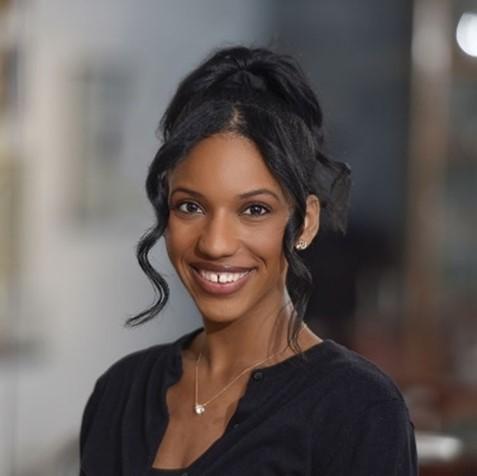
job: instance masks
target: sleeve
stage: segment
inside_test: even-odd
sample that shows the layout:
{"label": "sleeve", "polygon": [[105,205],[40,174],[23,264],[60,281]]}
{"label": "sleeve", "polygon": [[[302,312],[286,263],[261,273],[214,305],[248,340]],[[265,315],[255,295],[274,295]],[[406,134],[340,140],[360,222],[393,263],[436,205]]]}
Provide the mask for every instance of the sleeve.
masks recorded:
{"label": "sleeve", "polygon": [[414,427],[409,417],[407,408],[403,400],[394,399],[376,403],[366,409],[349,425],[342,432],[340,445],[324,473],[329,476],[417,476],[418,472]]}

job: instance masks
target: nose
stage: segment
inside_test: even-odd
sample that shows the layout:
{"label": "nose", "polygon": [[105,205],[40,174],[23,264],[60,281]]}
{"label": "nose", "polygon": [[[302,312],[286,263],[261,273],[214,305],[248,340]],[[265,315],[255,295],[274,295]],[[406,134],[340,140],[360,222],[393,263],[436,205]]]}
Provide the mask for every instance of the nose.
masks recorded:
{"label": "nose", "polygon": [[237,226],[233,218],[229,216],[225,213],[216,213],[214,216],[210,215],[209,219],[205,222],[200,234],[197,245],[199,253],[206,255],[211,258],[219,258],[225,256],[231,256],[236,252],[239,242]]}

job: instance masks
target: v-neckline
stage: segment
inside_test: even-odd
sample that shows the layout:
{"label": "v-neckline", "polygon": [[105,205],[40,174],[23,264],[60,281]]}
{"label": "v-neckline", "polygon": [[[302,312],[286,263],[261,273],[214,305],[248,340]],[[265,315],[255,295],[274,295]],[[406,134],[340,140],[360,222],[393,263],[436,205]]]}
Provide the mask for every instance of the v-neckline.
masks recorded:
{"label": "v-neckline", "polygon": [[[233,414],[222,435],[217,438],[207,449],[186,467],[180,468],[161,468],[151,467],[154,461],[170,422],[170,415],[167,403],[167,393],[170,388],[179,381],[183,374],[184,369],[182,355],[182,351],[193,339],[197,335],[203,330],[203,326],[191,332],[184,335],[172,343],[173,355],[174,379],[170,380],[161,393],[161,405],[162,413],[165,419],[162,431],[158,438],[155,450],[149,470],[150,475],[188,475],[208,456],[215,446],[220,444],[228,434],[230,429],[230,424],[235,416]],[[236,411],[237,411],[241,398],[237,404]]]}
{"label": "v-neckline", "polygon": [[[249,392],[249,388],[252,374],[250,375],[246,385],[246,389],[243,395],[239,400],[234,413],[231,417],[222,435],[217,438],[206,450],[187,466],[182,468],[157,468],[152,466],[163,439],[166,433],[170,420],[170,416],[167,404],[167,392],[170,387],[179,381],[183,373],[183,368],[182,351],[193,339],[197,335],[203,331],[204,327],[200,327],[180,337],[175,341],[171,343],[171,352],[173,368],[172,373],[174,377],[168,381],[167,385],[162,389],[160,402],[162,414],[165,420],[162,426],[162,431],[157,436],[152,456],[150,459],[147,475],[152,476],[167,475],[172,476],[176,475],[189,476],[195,472],[218,446],[225,444],[227,439],[231,434],[232,425],[242,402]],[[288,367],[295,365],[300,365],[300,355],[296,354],[270,366],[254,368],[254,372],[259,372],[265,375],[266,378],[278,376],[285,372]],[[319,343],[315,344],[302,352],[309,358],[326,348],[331,341],[330,339],[324,339]]]}

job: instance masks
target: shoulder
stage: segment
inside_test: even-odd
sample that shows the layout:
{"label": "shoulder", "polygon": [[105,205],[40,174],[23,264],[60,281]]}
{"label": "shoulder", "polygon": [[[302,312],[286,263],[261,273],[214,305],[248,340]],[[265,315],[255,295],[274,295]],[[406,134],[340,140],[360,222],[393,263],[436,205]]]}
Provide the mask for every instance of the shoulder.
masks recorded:
{"label": "shoulder", "polygon": [[115,421],[115,415],[121,415],[125,406],[130,399],[144,394],[155,379],[160,380],[168,367],[169,357],[173,348],[173,343],[160,344],[132,352],[120,358],[114,362],[97,378],[83,411],[80,435],[80,446],[82,450],[93,423],[100,420],[105,422],[109,425],[113,425]]}
{"label": "shoulder", "polygon": [[99,378],[103,380],[112,380],[120,378],[122,379],[130,375],[138,374],[137,372],[152,366],[159,360],[166,358],[171,348],[172,343],[166,343],[162,344],[158,344],[129,353],[119,358],[106,368]]}
{"label": "shoulder", "polygon": [[311,371],[315,379],[314,392],[315,403],[312,421],[314,427],[315,443],[313,463],[319,473],[348,474],[379,474],[416,475],[417,460],[413,425],[403,395],[394,380],[374,363],[355,352],[333,341],[326,341],[326,346],[323,350],[321,359],[317,359]]}
{"label": "shoulder", "polygon": [[169,353],[172,344],[159,344],[153,346],[132,352],[116,360],[100,374],[95,381],[94,386],[87,403],[86,411],[91,407],[95,407],[104,399],[109,400],[111,396],[115,402],[121,395],[128,394],[136,387],[143,385],[147,382],[152,371],[157,365],[165,367],[166,358]]}
{"label": "shoulder", "polygon": [[320,402],[327,401],[342,408],[351,416],[355,416],[366,409],[382,403],[395,402],[391,405],[406,409],[403,395],[393,378],[386,373],[375,364],[359,354],[332,340],[326,340],[321,353],[315,361],[310,370],[314,379],[317,383],[316,388],[321,395]]}
{"label": "shoulder", "polygon": [[97,378],[94,391],[96,395],[106,388],[111,391],[123,390],[129,392],[133,386],[146,385],[152,377],[158,378],[162,375],[172,366],[177,365],[177,358],[179,354],[179,347],[200,332],[202,327],[182,335],[175,340],[160,344],[153,345],[130,353],[118,359],[114,362]]}

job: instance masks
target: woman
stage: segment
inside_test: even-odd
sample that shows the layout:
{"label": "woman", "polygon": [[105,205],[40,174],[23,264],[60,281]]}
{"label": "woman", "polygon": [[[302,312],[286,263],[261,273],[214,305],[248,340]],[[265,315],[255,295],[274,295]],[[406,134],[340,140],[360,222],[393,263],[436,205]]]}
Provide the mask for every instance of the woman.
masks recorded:
{"label": "woman", "polygon": [[146,187],[158,221],[142,238],[137,248],[139,262],[159,293],[154,306],[127,321],[133,326],[158,315],[168,299],[168,284],[147,260],[150,250],[163,235],[169,258],[201,314],[204,325],[168,344],[157,345],[122,358],[100,377],[84,411],[81,433],[81,474],[88,476],[127,475],[364,475],[416,475],[416,455],[413,429],[404,400],[394,383],[373,364],[330,339],[322,340],[302,322],[312,287],[311,276],[299,254],[313,242],[321,226],[345,232],[351,172],[347,165],[329,160],[323,153],[322,114],[316,98],[293,59],[264,49],[233,47],[217,51],[182,81],[161,122],[164,141],[149,169]]}

